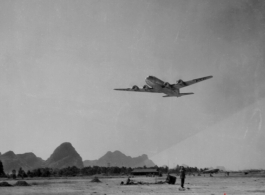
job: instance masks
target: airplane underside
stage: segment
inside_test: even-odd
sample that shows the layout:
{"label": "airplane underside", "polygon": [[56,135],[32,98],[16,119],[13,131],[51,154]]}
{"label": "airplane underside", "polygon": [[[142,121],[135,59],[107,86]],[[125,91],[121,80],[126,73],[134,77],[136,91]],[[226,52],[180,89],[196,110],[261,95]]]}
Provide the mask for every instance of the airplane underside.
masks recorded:
{"label": "airplane underside", "polygon": [[195,93],[180,93],[176,95],[166,95],[162,97],[180,97],[186,95],[191,95]]}
{"label": "airplane underside", "polygon": [[195,93],[181,93],[180,94],[179,89],[174,89],[174,90],[166,88],[162,88],[161,90],[163,94],[164,92],[166,95],[162,97],[180,97],[186,95],[191,95]]}
{"label": "airplane underside", "polygon": [[145,81],[147,85],[145,85],[141,88],[135,85],[131,88],[122,88],[116,89],[114,90],[124,91],[139,92],[158,93],[162,93],[166,94],[162,97],[179,97],[187,95],[191,95],[195,93],[180,93],[179,89],[205,80],[208,79],[212,78],[212,76],[208,76],[191,80],[189,81],[178,80],[176,83],[177,84],[171,84],[167,82],[165,82],[153,76],[148,76]]}
{"label": "airplane underside", "polygon": [[166,87],[161,86],[159,85],[155,85],[151,86],[146,85],[142,88],[137,87],[139,86],[133,86],[131,90],[131,88],[123,89],[117,89],[115,90],[126,91],[142,92],[157,93],[163,93],[166,94],[162,97],[180,97],[186,95],[191,95],[195,93],[181,93],[180,94],[179,89],[174,89]]}
{"label": "airplane underside", "polygon": [[182,97],[180,96],[195,94],[193,93],[180,93],[179,89],[177,88],[171,88],[173,87],[169,84],[170,85],[164,85],[164,82],[156,78],[155,79],[151,77],[150,79],[150,77],[146,79],[146,84],[152,88],[148,88],[158,93],[163,93],[167,95],[163,96],[164,97]]}

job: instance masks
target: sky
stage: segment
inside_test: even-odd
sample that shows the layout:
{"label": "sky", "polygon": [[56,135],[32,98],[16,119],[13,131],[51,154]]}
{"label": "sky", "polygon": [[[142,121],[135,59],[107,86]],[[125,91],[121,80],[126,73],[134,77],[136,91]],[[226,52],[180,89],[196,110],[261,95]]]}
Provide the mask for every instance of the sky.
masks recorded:
{"label": "sky", "polygon": [[[11,150],[17,154],[31,152],[46,160],[61,143],[70,142],[84,160],[96,160],[109,151],[118,150],[129,156],[135,157],[146,153],[158,166],[167,165],[171,167],[182,164],[200,167],[209,167],[224,166],[229,169],[265,168],[264,146],[265,132],[264,126],[265,98],[265,2],[261,0],[135,0],[81,0],[77,1],[61,0],[50,0],[44,1],[22,0],[6,1],[0,1],[0,133],[0,150],[2,154]],[[184,81],[211,75],[212,79],[181,89],[181,92],[192,92],[196,94],[177,98],[162,98],[162,94],[120,92],[112,89],[145,85],[145,78],[151,74],[171,84],[180,79]]]}

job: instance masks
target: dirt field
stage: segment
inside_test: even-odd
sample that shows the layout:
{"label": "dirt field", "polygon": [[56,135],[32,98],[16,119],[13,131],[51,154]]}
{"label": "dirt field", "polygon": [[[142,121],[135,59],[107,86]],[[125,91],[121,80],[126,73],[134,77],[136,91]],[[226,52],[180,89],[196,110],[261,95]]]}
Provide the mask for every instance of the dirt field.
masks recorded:
{"label": "dirt field", "polygon": [[[219,174],[214,174],[214,177],[205,176],[187,176],[185,187],[186,187],[185,191],[179,191],[180,183],[179,177],[177,180],[176,185],[161,184],[125,185],[120,185],[121,181],[126,181],[126,178],[99,178],[102,183],[93,183],[90,181],[94,178],[73,178],[51,179],[26,179],[27,183],[31,184],[31,186],[0,187],[0,194],[3,195],[52,195],[56,194],[67,195],[84,195],[82,194],[101,195],[119,194],[138,195],[166,194],[168,195],[179,194],[220,195],[225,195],[236,194],[240,195],[245,194],[253,194],[257,195],[265,193],[265,175],[259,174],[252,175],[232,174],[228,177],[221,173]],[[133,180],[139,182],[139,181],[143,182],[154,183],[160,181],[165,180],[165,177],[160,178],[148,177],[134,177]],[[1,180],[6,181],[10,184],[14,185],[18,180]]]}

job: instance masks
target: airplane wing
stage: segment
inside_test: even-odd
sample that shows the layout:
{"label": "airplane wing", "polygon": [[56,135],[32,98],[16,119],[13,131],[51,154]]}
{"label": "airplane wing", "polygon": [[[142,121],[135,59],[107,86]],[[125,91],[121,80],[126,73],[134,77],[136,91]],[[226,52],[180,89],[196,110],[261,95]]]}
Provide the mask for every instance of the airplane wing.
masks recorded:
{"label": "airplane wing", "polygon": [[162,91],[158,91],[157,89],[147,87],[141,88],[138,87],[138,86],[134,86],[131,88],[126,88],[115,89],[113,90],[125,91],[138,92],[142,92],[157,93],[162,93]]}
{"label": "airplane wing", "polygon": [[173,86],[176,90],[177,89],[181,88],[186,87],[193,84],[206,80],[211,78],[214,76],[208,76],[200,78],[199,78],[188,81],[185,81],[179,80],[177,84],[173,84]]}

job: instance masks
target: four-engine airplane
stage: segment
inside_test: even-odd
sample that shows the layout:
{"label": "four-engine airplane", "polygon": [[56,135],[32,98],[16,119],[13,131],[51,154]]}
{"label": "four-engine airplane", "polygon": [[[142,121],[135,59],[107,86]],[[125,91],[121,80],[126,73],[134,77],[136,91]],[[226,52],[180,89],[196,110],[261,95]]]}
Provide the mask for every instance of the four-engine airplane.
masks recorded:
{"label": "four-engine airplane", "polygon": [[176,84],[170,84],[167,82],[165,82],[153,76],[148,76],[145,81],[147,85],[144,85],[143,88],[139,88],[139,87],[135,85],[131,88],[121,89],[113,89],[116,90],[124,91],[141,92],[159,93],[163,93],[167,95],[163,96],[164,97],[182,97],[180,96],[195,94],[193,93],[180,93],[180,88],[186,87],[193,84],[212,78],[214,76],[208,76],[191,80],[189,81],[178,80]]}

